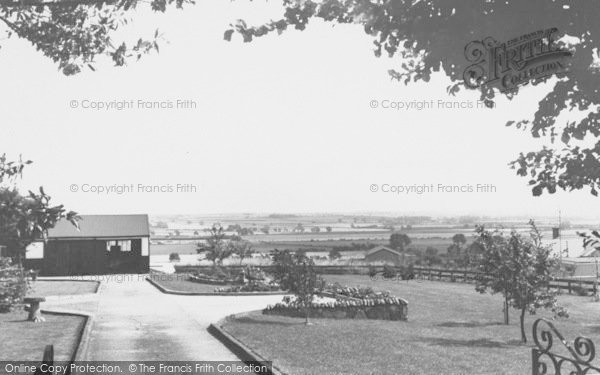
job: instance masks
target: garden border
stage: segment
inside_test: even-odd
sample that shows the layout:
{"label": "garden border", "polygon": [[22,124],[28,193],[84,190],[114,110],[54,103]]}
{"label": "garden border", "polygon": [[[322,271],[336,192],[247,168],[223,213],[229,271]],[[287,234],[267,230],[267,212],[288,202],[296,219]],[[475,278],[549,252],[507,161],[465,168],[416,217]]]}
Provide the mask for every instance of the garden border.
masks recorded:
{"label": "garden border", "polygon": [[155,281],[148,275],[145,280],[147,281],[156,288],[163,293],[168,294],[178,295],[185,296],[259,296],[278,295],[282,295],[282,296],[291,294],[291,293],[282,291],[260,292],[191,292],[179,291],[173,290],[166,288]]}
{"label": "garden border", "polygon": [[72,296],[92,295],[100,293],[100,291],[104,283],[100,280],[85,280],[79,279],[65,278],[59,277],[61,278],[45,277],[37,277],[36,281],[53,282],[92,282],[96,284],[96,286],[95,290],[91,293],[80,294],[74,295]]}
{"label": "garden border", "polygon": [[77,338],[77,346],[69,362],[70,363],[85,360],[91,335],[90,335],[94,321],[94,314],[81,311],[70,310],[54,309],[45,310],[47,309],[42,309],[42,314],[53,315],[58,315],[79,316],[85,318],[84,326]]}
{"label": "garden border", "polygon": [[221,327],[222,323],[231,318],[238,318],[253,312],[260,311],[262,310],[254,310],[252,311],[230,315],[220,320],[216,323],[210,324],[207,330],[210,334],[218,340],[243,361],[246,362],[271,362],[271,371],[264,375],[287,375],[287,374],[274,365],[272,361],[269,361],[263,357],[258,353]]}

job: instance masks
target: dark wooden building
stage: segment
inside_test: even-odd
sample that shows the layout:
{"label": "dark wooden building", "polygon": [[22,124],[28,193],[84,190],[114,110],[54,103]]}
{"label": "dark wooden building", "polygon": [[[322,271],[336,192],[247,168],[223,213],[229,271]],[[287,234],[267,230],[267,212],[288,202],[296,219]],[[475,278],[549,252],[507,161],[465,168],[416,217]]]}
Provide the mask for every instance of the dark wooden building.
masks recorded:
{"label": "dark wooden building", "polygon": [[364,260],[369,263],[381,263],[395,265],[401,265],[406,264],[414,260],[414,256],[412,254],[408,254],[402,253],[390,248],[383,246],[378,246],[366,252]]}
{"label": "dark wooden building", "polygon": [[148,215],[86,215],[81,217],[79,224],[79,230],[67,221],[60,221],[48,234],[48,240],[44,242],[37,242],[29,246],[24,263],[26,268],[40,270],[40,275],[49,276],[95,275],[122,273],[149,273],[150,240]]}

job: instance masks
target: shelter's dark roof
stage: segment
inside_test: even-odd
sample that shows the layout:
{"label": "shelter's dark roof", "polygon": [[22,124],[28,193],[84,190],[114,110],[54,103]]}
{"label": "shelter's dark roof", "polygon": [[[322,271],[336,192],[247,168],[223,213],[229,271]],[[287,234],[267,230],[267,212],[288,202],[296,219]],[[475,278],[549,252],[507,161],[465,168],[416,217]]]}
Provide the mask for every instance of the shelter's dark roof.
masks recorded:
{"label": "shelter's dark roof", "polygon": [[366,252],[368,253],[364,254],[367,256],[371,255],[380,251],[386,251],[391,252],[397,255],[402,255],[401,253],[393,249],[381,245],[373,248]]}
{"label": "shelter's dark roof", "polygon": [[149,224],[148,215],[82,215],[79,224],[79,230],[68,221],[62,220],[52,229],[48,233],[49,238],[86,238],[109,237],[134,237],[149,236]]}

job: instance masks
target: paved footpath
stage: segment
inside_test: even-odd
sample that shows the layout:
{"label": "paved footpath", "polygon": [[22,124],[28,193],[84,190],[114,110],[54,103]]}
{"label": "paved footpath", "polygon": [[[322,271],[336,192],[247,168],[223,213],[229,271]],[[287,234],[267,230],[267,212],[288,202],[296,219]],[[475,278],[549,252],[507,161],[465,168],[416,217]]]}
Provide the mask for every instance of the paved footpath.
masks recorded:
{"label": "paved footpath", "polygon": [[122,282],[110,280],[104,282],[99,292],[93,300],[88,296],[77,302],[77,298],[71,298],[48,301],[46,308],[69,309],[89,312],[95,314],[88,345],[82,359],[92,361],[129,360],[150,361],[172,360],[193,361],[211,360],[215,361],[238,360],[236,356],[205,330],[209,325],[231,314],[261,309],[268,304],[273,304],[281,300],[281,296],[176,296],[162,293],[138,275],[131,275],[123,278]]}

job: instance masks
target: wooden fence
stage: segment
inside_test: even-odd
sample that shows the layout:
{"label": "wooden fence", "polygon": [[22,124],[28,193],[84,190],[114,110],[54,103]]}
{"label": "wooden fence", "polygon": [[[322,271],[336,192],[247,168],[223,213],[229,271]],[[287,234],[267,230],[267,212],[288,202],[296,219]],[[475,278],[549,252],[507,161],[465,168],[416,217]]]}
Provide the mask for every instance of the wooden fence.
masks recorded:
{"label": "wooden fence", "polygon": [[[413,271],[417,279],[437,280],[441,281],[462,282],[473,283],[480,274],[476,271],[460,270],[454,270],[430,268],[418,267],[414,267]],[[597,280],[589,280],[562,278],[554,278],[548,283],[548,288],[553,289],[565,290],[570,294],[575,292],[579,293],[583,292],[593,294],[596,292],[597,284]]]}
{"label": "wooden fence", "polygon": [[[474,283],[479,273],[475,271],[465,270],[459,270],[432,268],[416,266],[411,268],[416,279],[436,280],[441,281]],[[588,294],[596,292],[597,280],[587,280],[572,278],[555,278],[547,285],[551,289],[556,289],[565,290],[570,294],[574,293],[579,294],[583,292]],[[316,265],[315,268],[319,274],[330,275],[340,275],[347,274],[368,275],[375,270],[379,275],[383,272],[384,266],[380,265],[328,266]],[[196,271],[209,271],[212,266],[175,266],[176,273],[190,273]],[[266,272],[273,271],[275,267],[272,265],[256,266]],[[408,271],[409,267],[393,267],[400,273]],[[225,268],[234,269],[240,269],[244,267],[240,266],[228,266]]]}

